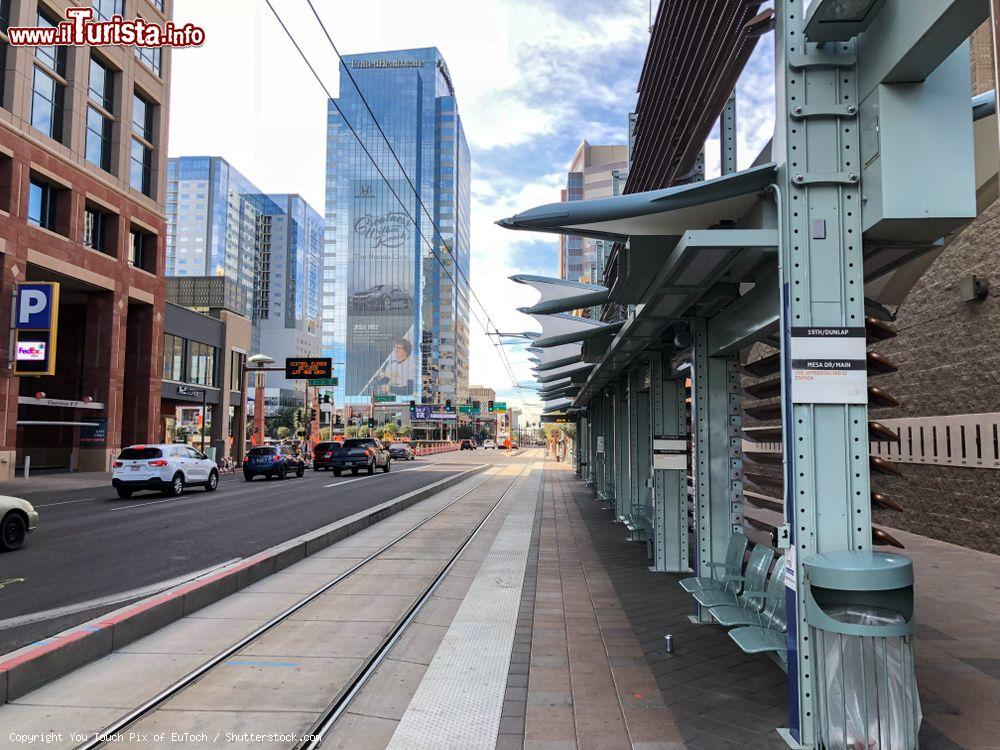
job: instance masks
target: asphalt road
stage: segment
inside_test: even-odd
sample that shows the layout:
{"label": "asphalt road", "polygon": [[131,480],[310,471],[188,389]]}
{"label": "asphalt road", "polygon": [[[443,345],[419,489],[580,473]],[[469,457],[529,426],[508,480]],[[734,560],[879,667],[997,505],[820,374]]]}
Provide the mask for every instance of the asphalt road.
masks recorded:
{"label": "asphalt road", "polygon": [[[393,461],[391,472],[335,478],[330,472],[307,471],[302,479],[243,481],[242,475],[224,476],[215,494],[194,487],[175,499],[148,492],[121,500],[111,488],[19,493],[40,511],[39,526],[19,552],[0,554],[0,655],[59,632],[151,593],[148,589],[243,558],[363,510],[478,465],[499,460],[496,452],[476,451],[472,453],[447,453],[406,462]],[[45,615],[31,623],[28,616]]]}

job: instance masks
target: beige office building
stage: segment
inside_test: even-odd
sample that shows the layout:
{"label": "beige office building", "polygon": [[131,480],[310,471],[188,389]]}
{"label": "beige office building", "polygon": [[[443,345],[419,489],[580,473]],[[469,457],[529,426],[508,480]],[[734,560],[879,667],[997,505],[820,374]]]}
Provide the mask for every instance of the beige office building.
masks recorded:
{"label": "beige office building", "polygon": [[[628,164],[628,147],[624,145],[593,145],[584,140],[577,149],[571,162],[567,178],[567,188],[560,193],[562,201],[573,201],[609,197],[615,194],[615,170],[624,173]],[[561,278],[576,281],[588,281],[602,284],[605,259],[612,243],[575,236],[560,235],[559,254]]]}

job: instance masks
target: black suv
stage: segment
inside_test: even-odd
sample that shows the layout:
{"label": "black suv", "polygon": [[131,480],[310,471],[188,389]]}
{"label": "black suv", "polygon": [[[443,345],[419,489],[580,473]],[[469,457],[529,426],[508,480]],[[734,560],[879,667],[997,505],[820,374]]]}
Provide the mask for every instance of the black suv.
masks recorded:
{"label": "black suv", "polygon": [[332,451],[341,447],[340,441],[324,441],[316,444],[313,450],[313,467],[315,471],[328,470],[331,468]]}
{"label": "black suv", "polygon": [[264,446],[251,448],[243,462],[243,473],[245,481],[251,481],[255,476],[262,475],[269,477],[275,476],[283,480],[290,474],[294,473],[297,477],[303,477],[305,469],[305,462],[302,456],[298,454],[292,446],[284,445]]}

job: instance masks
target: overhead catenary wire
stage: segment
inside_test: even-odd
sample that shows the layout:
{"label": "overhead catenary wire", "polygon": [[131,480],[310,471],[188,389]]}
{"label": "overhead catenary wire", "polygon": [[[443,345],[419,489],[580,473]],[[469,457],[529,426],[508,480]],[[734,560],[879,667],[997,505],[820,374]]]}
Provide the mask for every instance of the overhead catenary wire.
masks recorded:
{"label": "overhead catenary wire", "polygon": [[[427,238],[420,226],[420,222],[413,215],[396,190],[358,132],[339,105],[291,31],[270,0],[264,0],[269,9],[319,85],[327,96],[377,172],[415,228],[420,237],[428,247],[442,269],[454,285],[457,292],[461,296],[462,289],[441,257],[435,244]],[[465,298],[470,314],[486,335],[490,337],[491,331],[475,312],[470,301],[474,298],[490,325],[497,330],[486,308],[472,290],[471,285],[454,256],[449,250],[454,266],[462,275],[468,285],[468,293]],[[387,144],[395,160],[421,207],[427,214],[427,209],[413,183],[391,146],[381,126],[348,70],[348,74],[358,93],[372,117],[373,121]],[[521,402],[522,408],[526,408],[523,393],[510,362],[502,348],[493,342],[494,346]],[[440,237],[441,233],[431,216],[431,224]],[[323,31],[332,46],[332,41],[324,25]],[[338,59],[342,61],[339,51],[333,46]],[[310,6],[315,14],[311,1]]]}

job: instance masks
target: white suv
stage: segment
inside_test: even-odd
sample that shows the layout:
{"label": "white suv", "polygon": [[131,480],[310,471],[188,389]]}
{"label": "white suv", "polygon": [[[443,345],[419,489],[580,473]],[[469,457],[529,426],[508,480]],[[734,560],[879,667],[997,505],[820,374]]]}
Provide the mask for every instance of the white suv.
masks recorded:
{"label": "white suv", "polygon": [[112,484],[121,498],[129,498],[135,491],[154,490],[173,496],[180,495],[186,485],[200,484],[208,491],[213,491],[218,487],[219,475],[217,464],[200,452],[184,444],[164,444],[160,445],[135,445],[123,449],[113,464]]}

